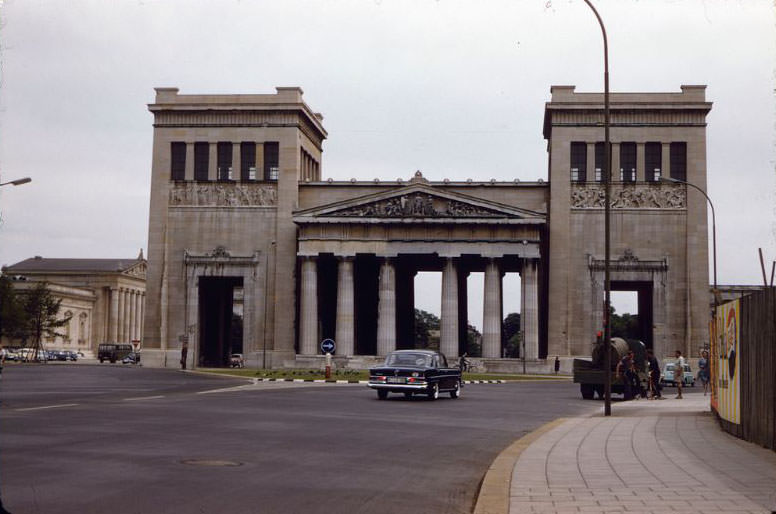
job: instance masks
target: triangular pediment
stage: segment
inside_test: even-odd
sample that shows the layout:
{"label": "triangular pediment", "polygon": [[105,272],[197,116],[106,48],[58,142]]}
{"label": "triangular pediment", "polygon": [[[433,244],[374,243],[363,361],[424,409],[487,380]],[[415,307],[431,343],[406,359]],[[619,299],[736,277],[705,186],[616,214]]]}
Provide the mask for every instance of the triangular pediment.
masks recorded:
{"label": "triangular pediment", "polygon": [[126,269],[122,271],[122,274],[144,279],[146,278],[147,265],[147,261],[144,259],[139,259],[137,262]]}
{"label": "triangular pediment", "polygon": [[444,218],[467,219],[528,219],[545,220],[544,214],[441,189],[428,184],[413,184],[382,192],[305,210],[294,212],[294,220],[300,222],[336,218],[341,219],[364,218],[384,220]]}

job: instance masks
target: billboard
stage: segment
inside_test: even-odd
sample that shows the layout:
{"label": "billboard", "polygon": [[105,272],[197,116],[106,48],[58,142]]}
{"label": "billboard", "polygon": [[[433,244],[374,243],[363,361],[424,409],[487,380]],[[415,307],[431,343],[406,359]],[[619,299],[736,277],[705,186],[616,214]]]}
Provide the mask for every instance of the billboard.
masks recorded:
{"label": "billboard", "polygon": [[732,423],[740,424],[740,301],[737,300],[718,306],[716,310],[716,319],[712,321],[712,330],[710,330],[711,344],[711,375],[712,395],[711,404],[720,417]]}

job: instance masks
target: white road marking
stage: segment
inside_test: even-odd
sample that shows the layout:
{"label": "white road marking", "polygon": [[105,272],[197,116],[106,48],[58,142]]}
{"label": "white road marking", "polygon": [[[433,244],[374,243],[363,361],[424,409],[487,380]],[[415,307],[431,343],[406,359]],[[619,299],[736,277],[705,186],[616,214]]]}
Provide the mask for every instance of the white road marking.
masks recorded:
{"label": "white road marking", "polygon": [[58,408],[71,407],[80,405],[76,403],[72,403],[70,404],[62,404],[45,406],[26,408],[20,408],[14,409],[17,411],[30,411],[48,409]]}
{"label": "white road marking", "polygon": [[126,398],[122,401],[138,401],[143,400],[158,399],[166,397],[163,395],[157,395],[155,396],[136,397],[134,398]]}

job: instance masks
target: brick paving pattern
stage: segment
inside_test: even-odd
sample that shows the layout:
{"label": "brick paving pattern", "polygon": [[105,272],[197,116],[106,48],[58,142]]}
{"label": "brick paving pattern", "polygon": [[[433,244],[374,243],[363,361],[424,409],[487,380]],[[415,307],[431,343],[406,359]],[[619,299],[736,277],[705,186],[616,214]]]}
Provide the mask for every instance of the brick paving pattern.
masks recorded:
{"label": "brick paving pattern", "polygon": [[683,400],[669,399],[661,401],[644,400],[614,403],[612,417],[597,416],[570,419],[543,435],[522,452],[513,469],[510,497],[510,513],[560,513],[583,512],[618,513],[769,513],[776,510],[776,453],[742,441],[723,432],[709,410],[707,397],[697,394],[687,394]]}

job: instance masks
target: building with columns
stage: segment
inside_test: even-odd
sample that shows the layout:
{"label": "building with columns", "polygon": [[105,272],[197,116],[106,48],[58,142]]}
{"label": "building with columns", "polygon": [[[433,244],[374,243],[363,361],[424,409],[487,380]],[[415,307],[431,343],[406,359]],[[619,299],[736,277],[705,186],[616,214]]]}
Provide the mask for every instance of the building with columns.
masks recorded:
{"label": "building with columns", "polygon": [[[181,95],[176,88],[157,88],[155,102],[148,107],[155,118],[149,236],[148,307],[144,329],[144,363],[176,367],[183,342],[188,340],[190,365],[225,366],[231,352],[243,353],[251,366],[312,366],[320,356],[319,344],[323,338],[335,339],[341,364],[360,367],[394,349],[411,348],[414,343],[414,275],[421,270],[442,272],[440,349],[451,359],[464,352],[467,332],[467,275],[484,272],[482,354],[487,369],[507,369],[510,362],[502,357],[503,275],[517,272],[521,279],[521,324],[527,360],[539,363],[548,356],[587,356],[603,318],[603,94],[574,92],[574,86],[554,86],[545,108],[544,133],[548,145],[549,181],[522,182],[430,180],[418,171],[406,180],[336,181],[322,177],[323,117],[304,102],[300,88],[278,88],[274,95]],[[710,109],[703,86],[682,86],[680,93],[612,93],[613,188],[612,203],[612,288],[637,293],[643,340],[660,355],[695,348],[707,338],[708,256],[705,200],[681,184],[661,182],[663,176],[686,180],[705,189],[705,118]],[[235,336],[234,323],[241,318],[241,336]]]}
{"label": "building with columns", "polygon": [[96,355],[98,344],[106,342],[135,342],[141,345],[143,321],[145,306],[145,278],[147,263],[141,251],[137,259],[103,259],[47,258],[37,256],[3,268],[3,273],[11,277],[16,290],[23,291],[40,282],[46,282],[54,297],[62,300],[59,313],[61,320],[70,316],[70,322],[59,330],[64,336],[45,341],[46,349],[63,349],[79,351],[88,356]]}

